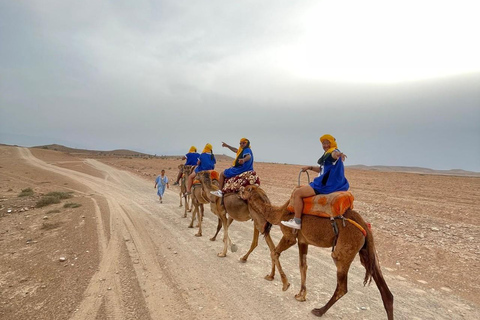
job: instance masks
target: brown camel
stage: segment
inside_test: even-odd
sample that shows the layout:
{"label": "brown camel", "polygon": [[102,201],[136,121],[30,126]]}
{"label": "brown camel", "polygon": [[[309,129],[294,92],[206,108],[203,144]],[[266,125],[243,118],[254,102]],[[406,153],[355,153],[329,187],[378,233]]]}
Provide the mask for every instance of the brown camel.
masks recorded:
{"label": "brown camel", "polygon": [[177,167],[182,171],[182,176],[180,182],[180,190],[179,194],[180,198],[180,203],[179,207],[183,206],[182,202],[182,198],[186,199],[185,200],[185,207],[184,218],[188,217],[187,216],[187,212],[191,212],[191,208],[189,206],[189,200],[190,196],[186,195],[185,196],[187,185],[187,179],[188,177],[191,173],[194,167],[193,166],[181,164]]}
{"label": "brown camel", "polygon": [[[210,199],[210,195],[206,194],[200,183],[194,183],[192,187],[191,200],[192,198],[192,206],[194,209],[192,213],[192,217],[190,225],[188,227],[193,229],[193,223],[197,217],[198,223],[198,231],[194,236],[201,237],[202,235],[202,224],[204,213],[204,204],[210,204],[211,211],[215,213],[218,216],[215,212],[217,207],[211,203]],[[220,218],[218,218],[217,230],[214,236],[209,240],[215,241],[217,236],[219,232],[222,227],[222,222]],[[218,185],[218,181],[216,181],[217,187]],[[235,247],[232,248],[235,250]]]}
{"label": "brown camel", "polygon": [[279,222],[291,219],[294,214],[287,211],[288,201],[282,207],[272,206],[265,192],[257,186],[247,186],[241,196],[247,201],[250,210],[264,216],[268,223],[280,226],[283,236],[276,248],[274,256],[275,263],[279,263],[279,258],[281,253],[295,244],[298,240],[301,281],[300,292],[294,297],[299,301],[306,301],[306,279],[308,246],[313,245],[319,247],[335,247],[331,255],[337,267],[337,285],[334,293],[330,300],[321,308],[312,309],[312,313],[317,316],[322,316],[338,300],[347,293],[347,277],[350,266],[355,257],[359,252],[361,262],[366,270],[364,285],[371,282],[373,278],[380,292],[387,315],[389,320],[393,320],[393,296],[388,287],[381,272],[374,244],[373,234],[358,212],[349,209],[344,213],[343,217],[354,221],[366,231],[366,236],[353,224],[347,221],[334,220],[338,230],[337,238],[330,219],[304,214],[302,218],[302,228],[297,231],[283,225]]}
{"label": "brown camel", "polygon": [[[250,253],[257,247],[260,231],[265,235],[265,240],[270,250],[272,262],[272,268],[270,273],[264,278],[268,280],[273,280],[275,272],[276,265],[281,276],[283,285],[282,290],[286,291],[290,285],[282,269],[279,261],[274,261],[275,251],[275,246],[268,231],[270,230],[264,230],[268,224],[263,214],[250,210],[245,200],[241,199],[238,193],[228,193],[223,196],[223,203],[221,198],[211,195],[210,191],[218,190],[218,185],[211,181],[210,173],[204,173],[200,172],[197,176],[203,187],[205,194],[209,195],[212,203],[212,208],[215,207],[212,211],[219,217],[224,227],[224,246],[222,251],[216,255],[220,257],[225,257],[230,240],[228,233],[229,226],[234,220],[242,222],[253,219],[254,223],[254,232],[252,242],[249,251],[239,261],[246,262]],[[199,226],[201,229],[201,221],[199,221]]]}

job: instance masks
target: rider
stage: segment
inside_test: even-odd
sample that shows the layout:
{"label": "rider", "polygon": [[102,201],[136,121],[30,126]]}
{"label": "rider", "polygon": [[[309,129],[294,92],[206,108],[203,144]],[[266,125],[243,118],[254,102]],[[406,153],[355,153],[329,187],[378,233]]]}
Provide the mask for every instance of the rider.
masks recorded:
{"label": "rider", "polygon": [[318,161],[319,167],[311,167],[313,166],[304,167],[300,170],[303,172],[311,170],[319,173],[319,176],[314,179],[310,184],[296,189],[293,195],[295,217],[287,221],[281,221],[282,224],[288,227],[296,229],[301,229],[301,217],[303,209],[303,198],[314,196],[320,194],[327,194],[339,191],[347,191],[349,188],[349,184],[344,174],[344,169],[343,162],[347,156],[337,149],[337,144],[335,138],[329,134],[325,134],[319,139],[325,152]]}
{"label": "rider", "polygon": [[201,171],[209,170],[213,170],[215,168],[216,160],[212,149],[213,149],[211,144],[207,143],[204,148],[198,159],[197,164],[197,166],[194,171],[189,175],[187,183],[187,190],[186,195],[191,194],[191,190],[193,182],[194,179],[196,174]]}
{"label": "rider", "polygon": [[[195,166],[197,163],[199,156],[200,156],[195,146],[191,146],[188,153],[182,157],[182,160],[186,160],[185,165]],[[177,178],[173,185],[178,185],[182,175],[182,170],[180,169],[178,173]]]}
{"label": "rider", "polygon": [[253,171],[253,165],[254,159],[252,150],[250,148],[250,141],[243,137],[240,141],[240,145],[239,149],[236,148],[229,145],[222,141],[222,147],[227,147],[232,151],[236,153],[236,157],[233,163],[233,166],[221,172],[219,180],[219,190],[214,191],[210,191],[210,193],[218,197],[222,197],[223,195],[222,189],[224,184],[225,178],[230,178],[238,175],[244,172],[249,171]]}

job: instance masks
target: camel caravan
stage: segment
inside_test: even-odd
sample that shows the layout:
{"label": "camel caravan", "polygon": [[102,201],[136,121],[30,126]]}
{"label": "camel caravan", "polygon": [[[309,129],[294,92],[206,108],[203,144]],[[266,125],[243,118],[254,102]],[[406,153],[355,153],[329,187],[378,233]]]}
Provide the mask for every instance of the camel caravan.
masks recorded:
{"label": "camel caravan", "polygon": [[[251,252],[257,247],[260,233],[262,234],[270,251],[271,271],[265,278],[270,281],[274,279],[276,268],[280,274],[283,292],[287,290],[290,284],[281,266],[280,257],[282,252],[297,244],[299,252],[299,266],[301,278],[300,291],[294,296],[297,301],[306,301],[307,257],[309,245],[326,248],[332,248],[331,256],[337,268],[337,286],[330,300],[322,308],[316,308],[311,311],[314,315],[321,317],[343,296],[347,293],[347,277],[350,266],[358,253],[361,263],[366,269],[364,285],[371,284],[372,278],[379,289],[388,320],[393,319],[393,296],[381,272],[372,232],[369,225],[353,207],[354,198],[344,174],[343,160],[347,157],[338,150],[335,138],[329,135],[324,135],[319,139],[325,152],[318,161],[319,167],[303,167],[300,173],[310,171],[317,172],[319,176],[305,186],[297,186],[288,200],[281,206],[272,205],[265,191],[260,186],[260,180],[253,168],[253,156],[248,139],[241,138],[240,147],[236,148],[222,142],[222,147],[226,147],[237,154],[232,166],[220,173],[214,169],[216,163],[211,145],[207,144],[201,155],[193,155],[198,159],[196,165],[189,164],[181,165],[180,207],[185,199],[185,218],[188,210],[192,212],[190,229],[197,220],[198,231],[195,236],[202,237],[202,223],[204,212],[204,205],[210,205],[210,211],[218,217],[218,223],[215,235],[210,240],[214,241],[223,227],[223,249],[216,255],[226,257],[229,246],[232,253],[237,250],[236,245],[232,243],[228,233],[229,227],[233,221],[243,222],[254,220],[252,243],[249,250],[239,261],[246,262]],[[275,245],[270,235],[272,225],[278,225],[282,233],[282,239]],[[189,153],[195,153],[197,148],[192,147]],[[188,159],[188,153],[183,159]]]}

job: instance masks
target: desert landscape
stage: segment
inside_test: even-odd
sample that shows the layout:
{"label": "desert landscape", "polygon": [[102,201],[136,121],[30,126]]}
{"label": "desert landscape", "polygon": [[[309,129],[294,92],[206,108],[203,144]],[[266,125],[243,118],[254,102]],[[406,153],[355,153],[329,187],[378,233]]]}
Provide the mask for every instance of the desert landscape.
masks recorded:
{"label": "desert landscape", "polygon": [[[173,183],[181,157],[157,157],[126,151],[108,152],[75,150],[58,146],[37,148],[0,145],[0,319],[308,319],[317,319],[309,310],[325,305],[336,287],[335,266],[330,256],[332,249],[310,247],[308,257],[307,302],[297,302],[294,297],[300,288],[297,246],[292,247],[281,255],[281,263],[292,286],[283,292],[279,275],[272,282],[264,279],[270,270],[270,254],[263,238],[246,263],[238,261],[248,249],[252,238],[253,222],[234,222],[230,228],[230,237],[239,249],[223,258],[216,257],[222,246],[222,230],[215,241],[208,240],[215,232],[217,220],[207,205],[203,225],[204,237],[194,237],[196,230],[187,228],[191,217],[183,218],[184,208],[179,206],[179,187],[170,184],[161,205],[153,187],[155,178],[162,168]],[[396,168],[347,167],[345,173],[355,197],[354,207],[372,227],[382,272],[395,298],[394,313],[396,319],[480,319],[480,194],[480,174],[465,172],[438,172],[416,168],[411,172],[401,172]],[[387,319],[376,284],[363,287],[364,269],[356,257],[349,274],[349,292],[324,315],[324,319]],[[288,199],[299,178],[300,165],[256,162],[255,167],[262,185],[274,205],[281,205]],[[231,166],[231,157],[217,156],[217,171]],[[274,225],[270,233],[276,244],[282,236],[279,227]],[[304,173],[299,179],[302,184],[308,181]]]}

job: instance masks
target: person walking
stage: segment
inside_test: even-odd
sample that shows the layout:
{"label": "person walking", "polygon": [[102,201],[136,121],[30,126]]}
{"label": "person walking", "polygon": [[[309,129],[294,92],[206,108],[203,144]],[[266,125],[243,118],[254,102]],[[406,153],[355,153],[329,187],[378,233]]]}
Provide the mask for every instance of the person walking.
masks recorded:
{"label": "person walking", "polygon": [[156,177],[155,182],[154,188],[157,188],[157,194],[159,197],[160,204],[161,203],[163,203],[163,195],[165,191],[166,188],[169,188],[169,182],[168,178],[165,173],[165,170],[162,169],[160,175]]}

